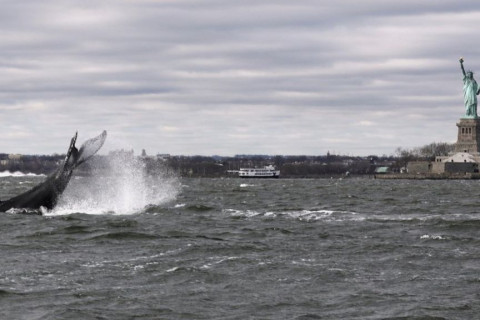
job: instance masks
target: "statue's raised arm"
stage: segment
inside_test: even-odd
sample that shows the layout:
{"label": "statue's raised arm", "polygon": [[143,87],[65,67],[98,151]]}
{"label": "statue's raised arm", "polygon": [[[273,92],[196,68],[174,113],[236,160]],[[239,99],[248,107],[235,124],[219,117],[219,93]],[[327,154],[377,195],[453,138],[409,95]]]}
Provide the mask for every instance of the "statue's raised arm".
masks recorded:
{"label": "statue's raised arm", "polygon": [[464,76],[463,81],[464,85],[463,86],[464,99],[465,109],[465,114],[464,118],[476,119],[478,118],[477,113],[477,96],[480,92],[480,87],[475,80],[473,76],[473,72],[471,70],[465,71],[463,64],[464,60],[465,59],[461,58],[459,60],[461,67],[462,72]]}

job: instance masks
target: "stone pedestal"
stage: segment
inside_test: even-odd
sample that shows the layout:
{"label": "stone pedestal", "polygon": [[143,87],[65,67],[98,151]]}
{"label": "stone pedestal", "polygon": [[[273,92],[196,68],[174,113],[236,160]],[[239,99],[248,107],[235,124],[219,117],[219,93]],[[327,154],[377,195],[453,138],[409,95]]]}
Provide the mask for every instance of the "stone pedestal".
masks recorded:
{"label": "stone pedestal", "polygon": [[473,155],[477,155],[480,151],[480,119],[479,118],[475,119],[462,119],[456,124],[458,128],[458,136],[457,141],[455,147],[455,153],[462,152],[469,153]]}

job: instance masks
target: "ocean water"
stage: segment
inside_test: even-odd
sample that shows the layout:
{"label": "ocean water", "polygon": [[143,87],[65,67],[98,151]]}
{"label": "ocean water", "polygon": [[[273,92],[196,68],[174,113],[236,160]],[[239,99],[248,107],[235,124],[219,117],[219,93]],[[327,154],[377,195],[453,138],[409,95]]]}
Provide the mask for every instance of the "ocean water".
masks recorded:
{"label": "ocean water", "polygon": [[[445,181],[375,180],[366,178],[297,180],[185,179],[165,176],[152,180],[135,173],[126,179],[107,177],[94,181],[89,178],[75,178],[56,209],[41,215],[0,213],[0,319],[480,319],[480,181]],[[5,199],[40,182],[44,177],[10,176],[0,178],[0,198]]]}

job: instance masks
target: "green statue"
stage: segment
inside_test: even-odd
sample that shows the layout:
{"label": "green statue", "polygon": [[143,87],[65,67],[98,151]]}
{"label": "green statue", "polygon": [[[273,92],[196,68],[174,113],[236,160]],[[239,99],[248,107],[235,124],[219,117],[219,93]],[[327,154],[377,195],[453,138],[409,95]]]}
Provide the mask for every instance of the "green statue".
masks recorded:
{"label": "green statue", "polygon": [[464,59],[461,57],[459,61],[461,66],[462,72],[464,76],[463,80],[464,86],[463,85],[464,98],[464,102],[466,111],[465,114],[465,118],[472,118],[477,119],[477,96],[480,92],[480,89],[477,83],[473,77],[473,72],[469,70],[466,73],[463,65]]}

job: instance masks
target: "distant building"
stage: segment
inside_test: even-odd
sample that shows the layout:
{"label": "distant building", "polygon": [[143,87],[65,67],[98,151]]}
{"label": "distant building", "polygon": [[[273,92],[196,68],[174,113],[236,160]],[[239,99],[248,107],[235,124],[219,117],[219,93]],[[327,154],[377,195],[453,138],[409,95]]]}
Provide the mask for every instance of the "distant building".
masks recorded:
{"label": "distant building", "polygon": [[171,156],[170,154],[157,154],[156,156],[157,160],[167,161]]}
{"label": "distant building", "polygon": [[111,157],[118,157],[133,158],[134,156],[134,151],[133,149],[128,151],[128,150],[121,149],[121,150],[110,151],[108,155]]}
{"label": "distant building", "polygon": [[471,119],[467,118],[462,118],[457,124],[458,130],[457,141],[455,145],[455,151],[451,154],[447,156],[437,156],[433,162],[429,161],[417,161],[409,162],[407,166],[407,172],[411,174],[424,174],[431,173],[435,174],[454,173],[479,173],[480,155],[480,118],[475,118]]}
{"label": "distant building", "polygon": [[457,141],[455,145],[455,150],[454,154],[448,156],[436,157],[435,163],[432,167],[434,171],[440,173],[444,172],[449,173],[475,173],[479,171],[478,169],[480,161],[480,119],[477,118],[473,119],[462,119],[457,124],[458,130]]}
{"label": "distant building", "polygon": [[375,174],[384,174],[391,173],[391,168],[387,166],[383,166],[375,168]]}
{"label": "distant building", "polygon": [[20,154],[9,154],[8,156],[9,160],[20,160],[22,157],[22,155]]}

